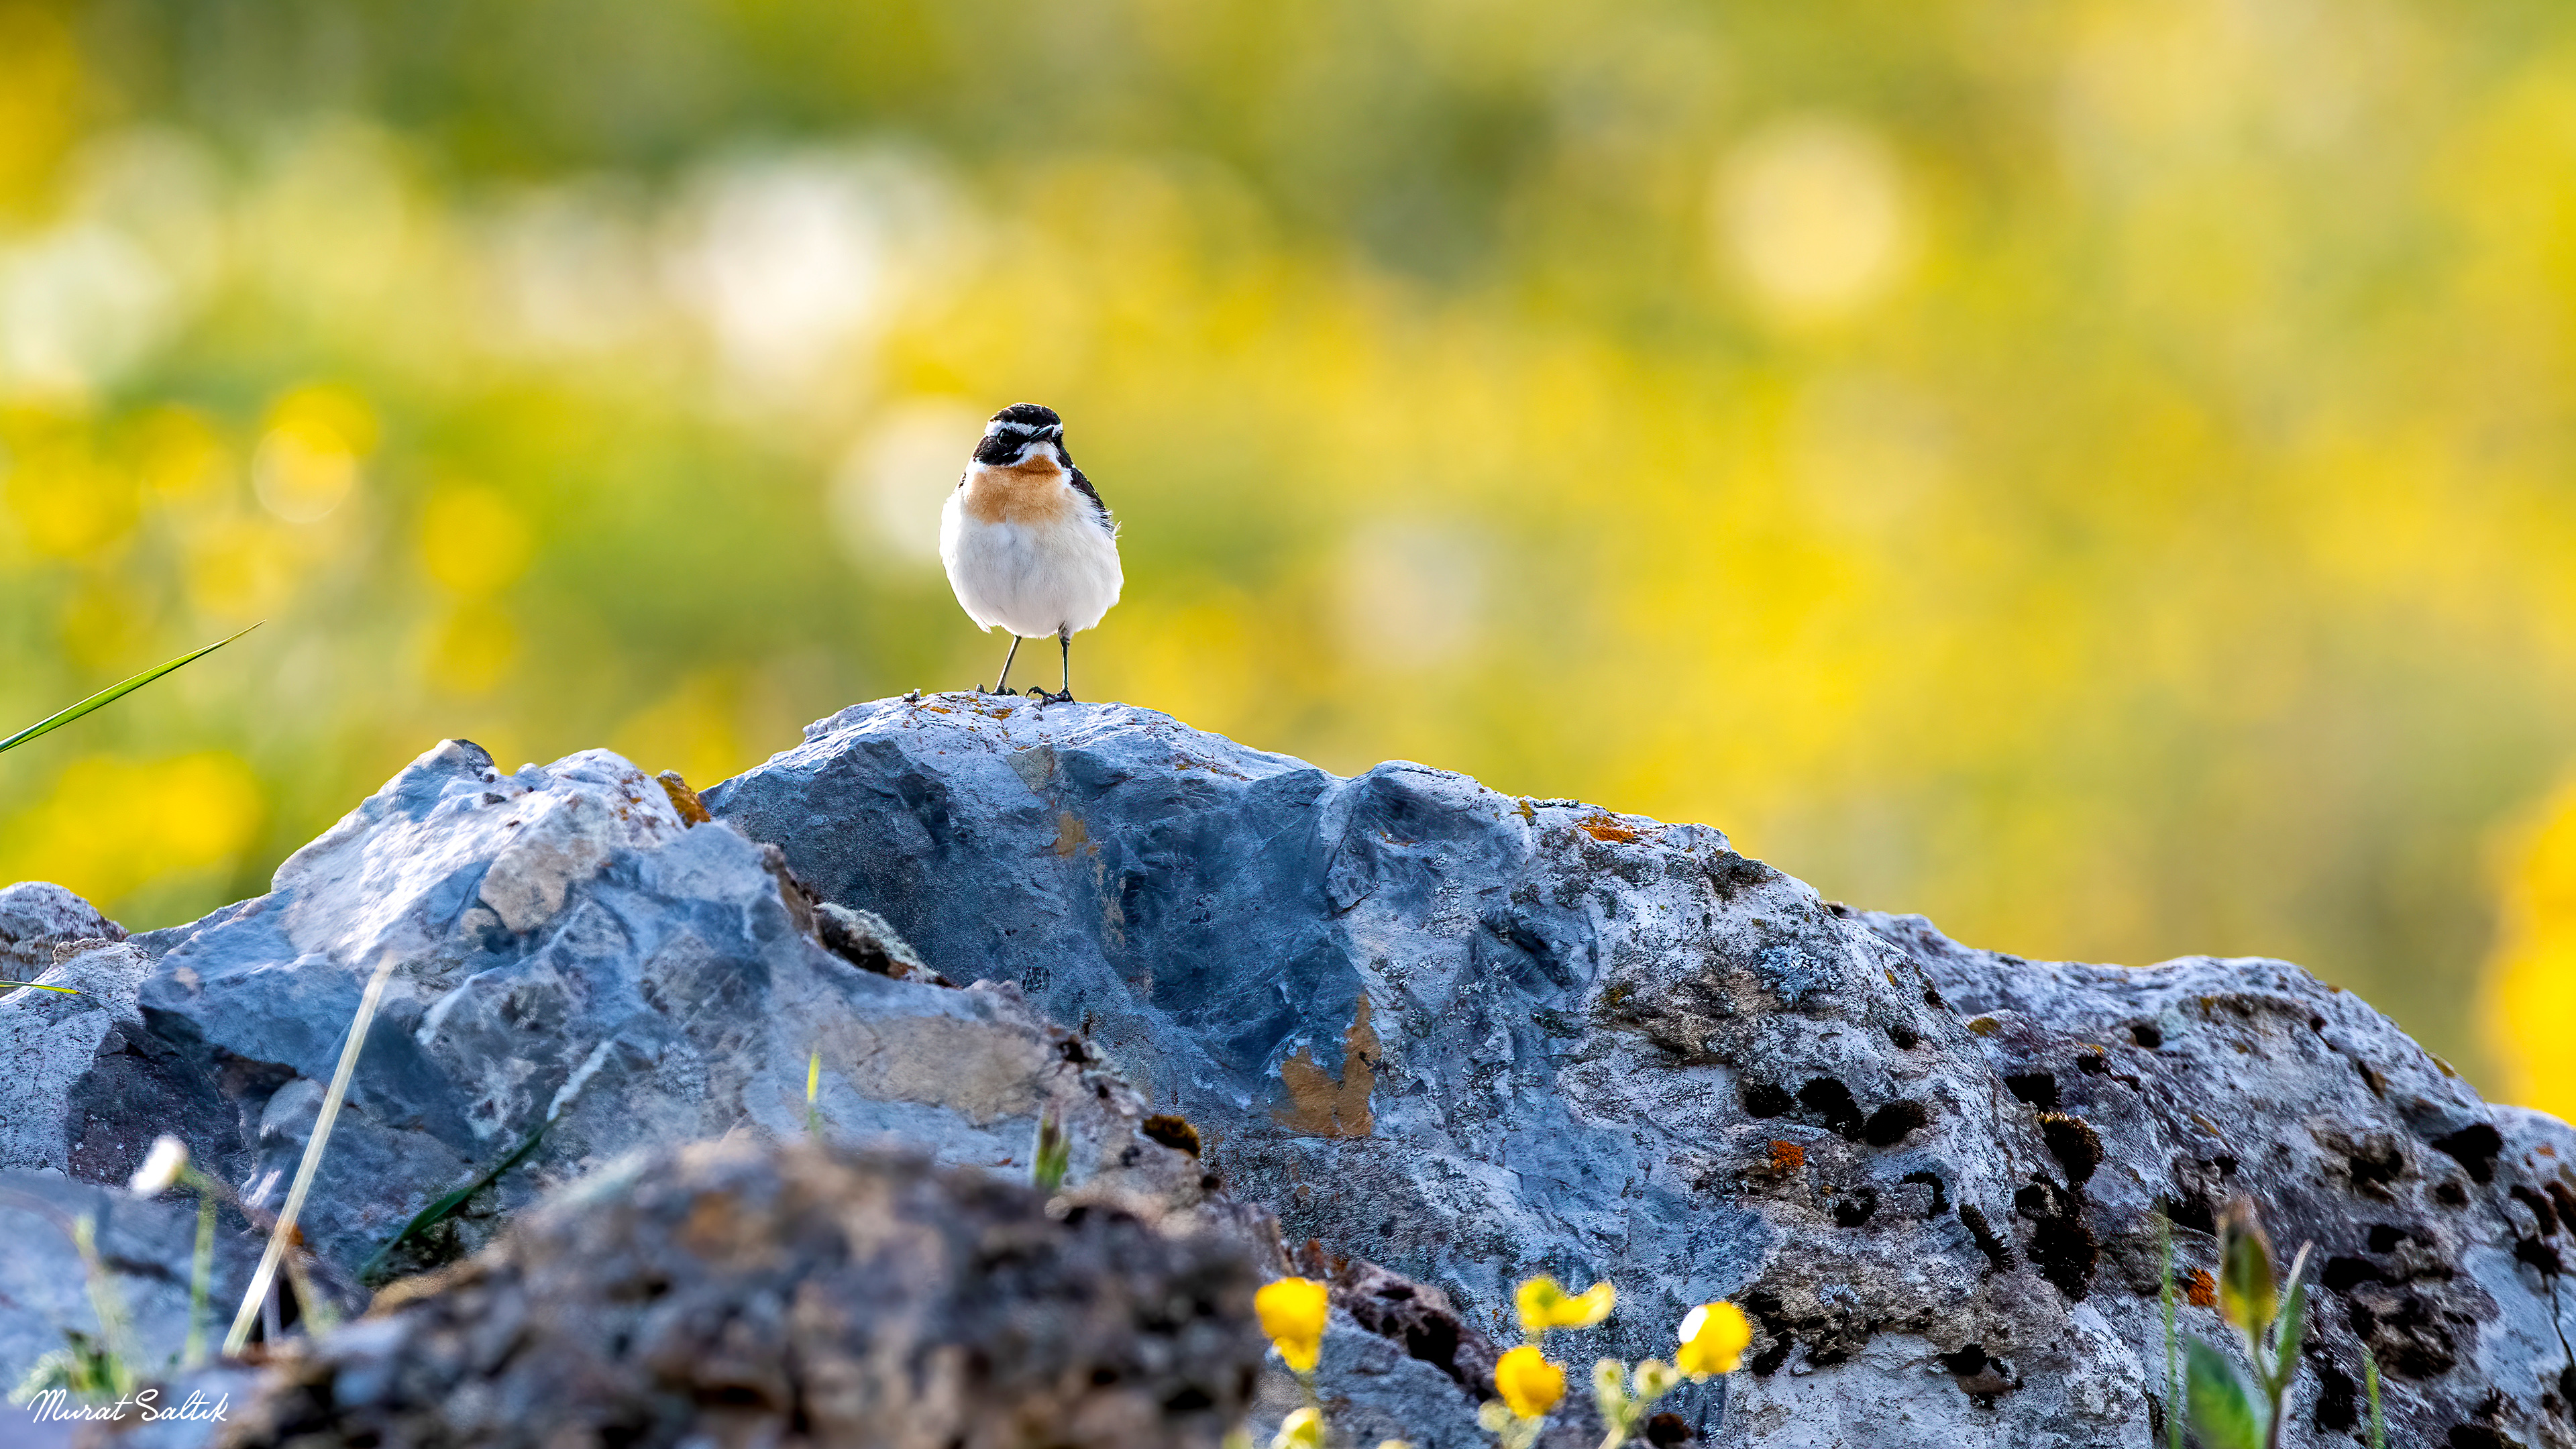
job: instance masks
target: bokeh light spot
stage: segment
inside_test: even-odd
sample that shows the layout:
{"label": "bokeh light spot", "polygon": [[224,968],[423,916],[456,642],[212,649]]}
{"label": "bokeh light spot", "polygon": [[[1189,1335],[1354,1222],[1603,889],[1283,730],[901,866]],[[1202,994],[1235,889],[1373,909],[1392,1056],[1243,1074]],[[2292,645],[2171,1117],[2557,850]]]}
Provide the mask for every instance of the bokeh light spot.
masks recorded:
{"label": "bokeh light spot", "polygon": [[1343,636],[1350,655],[1363,664],[1382,669],[1411,669],[1462,664],[1480,637],[1488,568],[1481,542],[1455,526],[1424,520],[1371,525],[1351,539],[1342,561],[1341,592]]}
{"label": "bokeh light spot", "polygon": [[138,519],[139,503],[134,478],[97,458],[84,441],[56,438],[30,446],[7,476],[6,497],[30,547],[39,555],[75,559],[95,556],[124,537]]}
{"label": "bokeh light spot", "polygon": [[984,414],[952,399],[915,399],[892,409],[848,449],[831,485],[831,510],[839,537],[853,558],[871,564],[889,555],[918,562],[938,558],[941,507],[955,486],[982,431]]}
{"label": "bokeh light spot", "polygon": [[316,385],[286,395],[272,410],[270,421],[253,458],[253,480],[261,504],[280,519],[297,524],[316,522],[338,509],[358,480],[361,462],[375,447],[376,425],[372,410],[354,390]]}
{"label": "bokeh light spot", "polygon": [[134,425],[130,437],[137,475],[159,498],[169,502],[195,502],[220,492],[230,475],[232,460],[224,439],[209,419],[194,409],[178,406],[151,408]]}
{"label": "bokeh light spot", "polygon": [[527,569],[537,543],[526,517],[497,489],[480,484],[450,483],[437,487],[423,508],[420,525],[420,544],[424,565],[432,578],[451,591],[470,598],[486,597],[514,583]]}
{"label": "bokeh light spot", "polygon": [[69,24],[56,6],[28,3],[0,3],[0,204],[12,202],[34,189],[52,167],[74,134],[80,118],[85,79],[80,53]]}
{"label": "bokeh light spot", "polygon": [[1806,117],[1775,122],[1739,143],[1720,166],[1715,209],[1721,252],[1765,308],[1792,319],[1821,319],[1839,316],[1880,298],[1901,275],[1913,248],[1912,223],[1897,161],[1877,134],[1843,117]]}
{"label": "bokeh light spot", "polygon": [[2486,1029],[2503,1077],[2499,1096],[2576,1121],[2576,1030],[2576,785],[2558,793],[2524,849],[2515,853],[2504,882],[2499,947],[2488,983]]}
{"label": "bokeh light spot", "polygon": [[204,751],[158,761],[133,761],[102,755],[79,758],[62,771],[46,800],[11,817],[0,851],[0,877],[54,881],[108,907],[162,877],[178,873],[226,868],[254,840],[264,807],[257,780],[243,760],[223,751]]}

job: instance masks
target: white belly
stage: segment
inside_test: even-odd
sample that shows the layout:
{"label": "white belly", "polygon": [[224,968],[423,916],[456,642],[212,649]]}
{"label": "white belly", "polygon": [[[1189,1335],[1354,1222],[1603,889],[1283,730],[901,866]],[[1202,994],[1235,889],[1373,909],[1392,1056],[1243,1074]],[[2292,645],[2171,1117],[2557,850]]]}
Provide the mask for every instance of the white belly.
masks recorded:
{"label": "white belly", "polygon": [[982,628],[1000,627],[1019,637],[1036,638],[1094,628],[1121,594],[1123,576],[1114,539],[1082,509],[1070,510],[1060,519],[1036,523],[979,521],[965,513],[960,493],[953,491],[942,513],[941,555],[956,597],[969,617]]}

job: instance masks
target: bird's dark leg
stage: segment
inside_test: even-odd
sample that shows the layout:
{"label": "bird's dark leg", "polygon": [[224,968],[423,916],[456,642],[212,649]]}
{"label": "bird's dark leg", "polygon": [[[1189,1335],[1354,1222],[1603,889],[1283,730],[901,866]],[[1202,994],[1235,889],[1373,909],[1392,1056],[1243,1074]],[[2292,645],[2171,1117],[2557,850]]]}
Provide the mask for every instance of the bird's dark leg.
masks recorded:
{"label": "bird's dark leg", "polygon": [[1009,693],[1007,686],[1008,673],[1016,654],[1017,647],[1022,640],[1014,633],[999,679],[991,693],[1001,695]]}
{"label": "bird's dark leg", "polygon": [[1062,676],[1060,692],[1051,694],[1038,687],[1032,687],[1030,693],[1042,703],[1069,703],[1074,701],[1070,691],[1069,666],[1070,630],[1059,629],[1058,636],[1060,645]]}

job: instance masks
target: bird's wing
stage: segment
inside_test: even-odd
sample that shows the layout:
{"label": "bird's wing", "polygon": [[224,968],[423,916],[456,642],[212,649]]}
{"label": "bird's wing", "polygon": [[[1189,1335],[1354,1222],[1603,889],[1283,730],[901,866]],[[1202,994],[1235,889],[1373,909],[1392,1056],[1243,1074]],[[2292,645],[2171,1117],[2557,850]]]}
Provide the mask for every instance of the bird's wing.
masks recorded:
{"label": "bird's wing", "polygon": [[1111,523],[1112,516],[1094,485],[1078,467],[1069,469],[1071,486],[1089,500],[1105,527]]}

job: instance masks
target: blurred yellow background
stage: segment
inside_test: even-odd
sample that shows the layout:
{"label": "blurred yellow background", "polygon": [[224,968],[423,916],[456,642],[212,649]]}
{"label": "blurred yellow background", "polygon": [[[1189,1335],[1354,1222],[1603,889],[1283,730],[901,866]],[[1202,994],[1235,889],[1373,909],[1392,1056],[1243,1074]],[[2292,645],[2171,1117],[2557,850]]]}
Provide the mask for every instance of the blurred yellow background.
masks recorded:
{"label": "blurred yellow background", "polygon": [[935,512],[986,412],[1046,401],[1125,525],[1128,600],[1076,648],[1076,686],[1349,771],[1404,756],[1472,772],[1499,788],[1710,822],[1839,899],[1928,914],[1963,940],[2022,953],[2143,963],[2186,952],[2286,955],[2371,998],[2496,1095],[2571,1112],[2576,1102],[2576,11],[2487,0],[1942,0],[1794,5],[913,0],[0,1],[0,723],[15,724],[257,618],[268,627],[101,716],[0,760],[0,878],[55,878],[150,926],[259,890],[277,861],[439,736],[468,735],[513,763],[603,743],[710,784],[846,701],[989,678],[1002,649],[957,612],[935,561]]}

